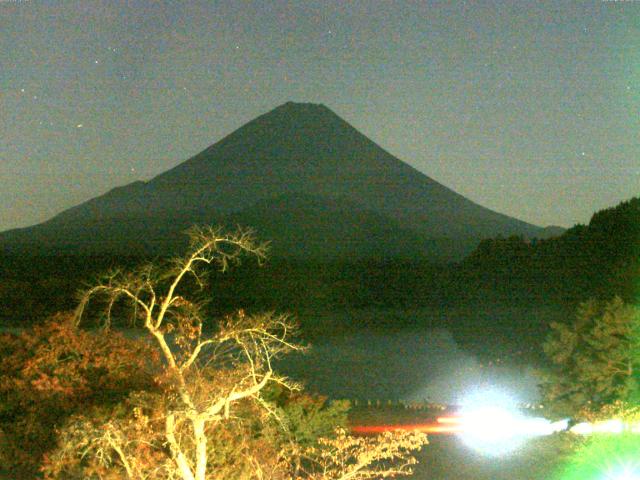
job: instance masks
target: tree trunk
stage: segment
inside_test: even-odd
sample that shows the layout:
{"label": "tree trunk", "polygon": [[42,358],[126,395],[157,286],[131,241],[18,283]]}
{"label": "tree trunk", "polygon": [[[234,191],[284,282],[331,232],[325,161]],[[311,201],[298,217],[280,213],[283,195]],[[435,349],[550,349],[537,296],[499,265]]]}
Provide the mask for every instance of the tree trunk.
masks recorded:
{"label": "tree trunk", "polygon": [[197,418],[192,421],[194,432],[194,437],[196,444],[196,467],[195,480],[205,480],[207,465],[207,439],[205,433],[205,424],[204,420],[200,418]]}
{"label": "tree trunk", "polygon": [[168,441],[173,459],[183,480],[195,480],[195,478],[187,460],[179,445],[175,436],[175,418],[173,414],[168,414],[166,418],[166,422],[165,426],[166,430],[166,437]]}

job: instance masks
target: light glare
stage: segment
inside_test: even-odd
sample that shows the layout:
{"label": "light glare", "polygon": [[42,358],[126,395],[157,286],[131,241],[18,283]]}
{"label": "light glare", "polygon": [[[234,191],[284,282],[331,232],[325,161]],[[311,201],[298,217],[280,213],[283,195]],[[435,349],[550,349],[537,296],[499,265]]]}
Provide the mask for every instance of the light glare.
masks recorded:
{"label": "light glare", "polygon": [[465,399],[461,413],[461,430],[459,436],[466,445],[485,455],[496,456],[507,454],[520,448],[527,439],[538,436],[549,435],[567,428],[568,420],[553,423],[541,417],[526,417],[516,408],[517,402],[505,393],[494,390],[489,390],[484,392],[476,392]]}
{"label": "light glare", "polygon": [[615,470],[611,472],[607,472],[603,478],[603,480],[640,480],[640,473],[636,467],[628,465],[621,468]]}

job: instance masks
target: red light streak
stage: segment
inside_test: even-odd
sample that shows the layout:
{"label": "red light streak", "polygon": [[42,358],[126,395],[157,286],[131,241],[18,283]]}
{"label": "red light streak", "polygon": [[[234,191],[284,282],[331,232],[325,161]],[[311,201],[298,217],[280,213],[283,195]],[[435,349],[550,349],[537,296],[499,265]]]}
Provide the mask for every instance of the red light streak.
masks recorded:
{"label": "red light streak", "polygon": [[451,434],[463,431],[463,427],[461,424],[454,422],[450,422],[450,424],[445,424],[448,422],[440,422],[438,423],[401,424],[377,425],[360,425],[351,427],[352,433],[357,434],[376,434],[388,431],[400,430],[415,431],[431,434]]}

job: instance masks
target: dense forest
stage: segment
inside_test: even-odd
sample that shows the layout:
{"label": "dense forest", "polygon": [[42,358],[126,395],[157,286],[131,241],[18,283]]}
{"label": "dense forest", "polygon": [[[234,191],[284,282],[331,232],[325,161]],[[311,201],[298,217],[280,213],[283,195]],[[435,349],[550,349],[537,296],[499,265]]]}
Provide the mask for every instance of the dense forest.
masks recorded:
{"label": "dense forest", "polygon": [[[384,259],[326,262],[306,262],[270,257],[263,266],[249,260],[231,273],[212,273],[208,307],[213,314],[223,314],[239,308],[256,311],[271,309],[302,314],[363,309],[408,309],[476,306],[484,304],[554,306],[572,311],[578,303],[590,298],[608,299],[616,295],[629,302],[637,298],[640,274],[640,196],[595,213],[588,225],[576,225],[558,237],[541,240],[528,240],[520,237],[496,238],[482,241],[473,253],[460,263],[436,264],[420,261]],[[43,257],[19,257],[5,256],[0,259],[0,287],[3,300],[0,315],[5,326],[18,326],[39,321],[54,312],[73,308],[76,303],[75,292],[84,284],[92,282],[96,275],[106,270],[131,267],[137,264],[161,259],[98,256],[86,257],[67,255]],[[354,328],[401,328],[413,325],[415,318],[389,318],[380,325],[349,325]]]}
{"label": "dense forest", "polygon": [[534,299],[573,304],[591,297],[606,298],[618,295],[628,302],[637,299],[640,268],[640,196],[610,208],[595,212],[588,225],[576,225],[559,237],[536,241],[528,241],[516,237],[485,240],[478,247],[460,266],[466,280],[488,292],[492,290],[509,291],[517,297],[531,295]]}

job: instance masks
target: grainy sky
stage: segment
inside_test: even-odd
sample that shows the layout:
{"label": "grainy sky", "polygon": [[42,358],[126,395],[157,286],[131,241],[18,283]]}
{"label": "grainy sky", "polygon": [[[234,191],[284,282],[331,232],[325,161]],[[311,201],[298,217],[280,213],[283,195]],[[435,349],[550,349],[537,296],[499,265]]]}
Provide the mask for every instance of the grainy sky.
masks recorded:
{"label": "grainy sky", "polygon": [[381,146],[429,176],[486,207],[541,225],[586,223],[594,211],[640,194],[640,1],[450,1],[442,2],[338,1],[210,1],[78,1],[0,0],[0,230],[34,224],[78,203],[135,180],[147,180],[195,154],[258,115],[290,100],[325,104]]}

